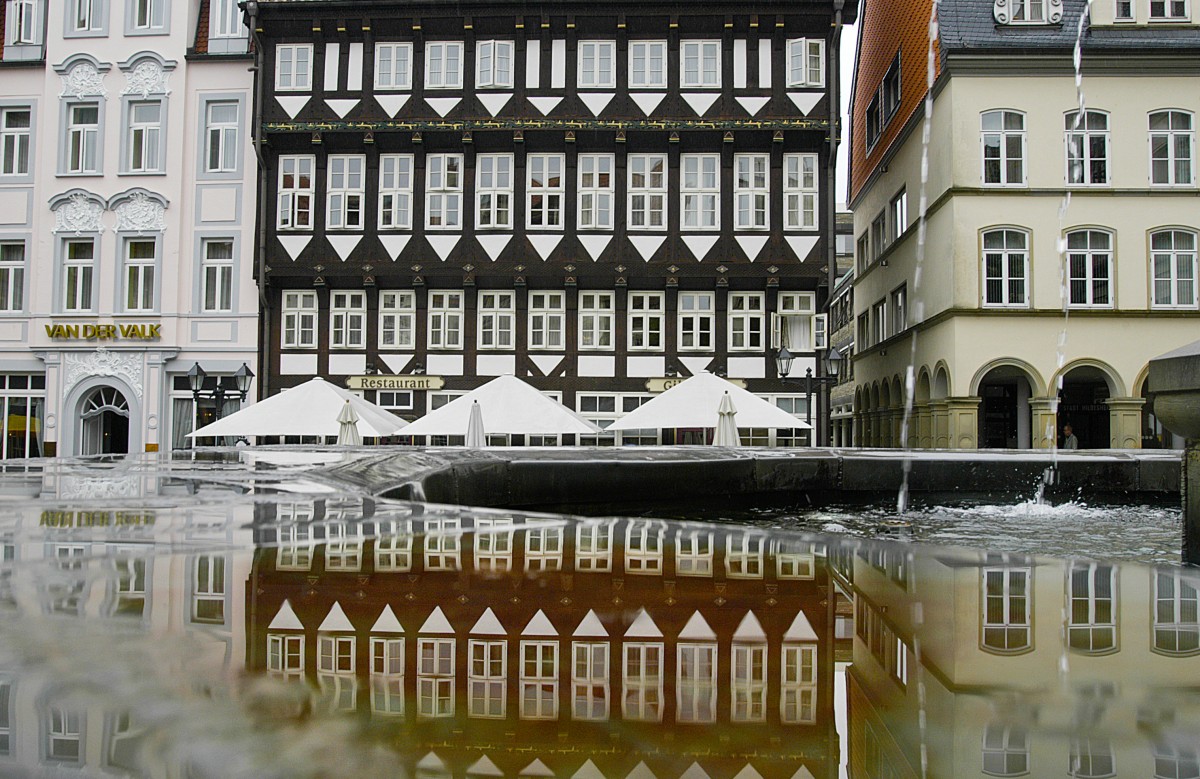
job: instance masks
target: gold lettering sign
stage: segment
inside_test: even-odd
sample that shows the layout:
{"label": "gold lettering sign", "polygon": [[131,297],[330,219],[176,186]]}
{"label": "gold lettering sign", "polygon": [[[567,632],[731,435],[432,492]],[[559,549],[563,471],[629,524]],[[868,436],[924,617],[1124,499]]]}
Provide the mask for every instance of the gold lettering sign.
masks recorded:
{"label": "gold lettering sign", "polygon": [[45,324],[46,335],[51,339],[70,340],[161,340],[161,324],[120,324],[97,323],[93,324]]}
{"label": "gold lettering sign", "polygon": [[348,377],[346,385],[349,389],[368,390],[437,390],[444,388],[444,381],[441,376],[418,375],[365,375]]}
{"label": "gold lettering sign", "polygon": [[[653,393],[661,393],[685,381],[687,377],[666,377],[662,378],[648,378],[645,384],[647,391]],[[739,379],[725,379],[731,384],[740,388],[745,389],[746,385],[744,381]]]}
{"label": "gold lettering sign", "polygon": [[156,518],[154,512],[127,512],[46,510],[41,513],[39,525],[43,527],[62,529],[94,527],[120,527],[155,524]]}

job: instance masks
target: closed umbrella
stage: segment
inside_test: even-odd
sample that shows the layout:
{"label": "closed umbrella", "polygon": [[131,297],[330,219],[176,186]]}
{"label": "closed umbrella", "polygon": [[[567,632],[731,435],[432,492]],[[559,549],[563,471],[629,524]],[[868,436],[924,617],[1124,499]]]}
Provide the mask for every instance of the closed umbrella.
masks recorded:
{"label": "closed umbrella", "polygon": [[339,426],[337,445],[345,445],[358,446],[362,445],[362,436],[357,426],[359,416],[347,399],[338,415],[337,419]]}
{"label": "closed umbrella", "polygon": [[736,410],[729,393],[725,392],[722,396],[718,409],[718,420],[713,439],[713,446],[740,446],[741,443],[735,420]]}
{"label": "closed umbrella", "polygon": [[478,401],[476,399],[471,406],[465,437],[465,446],[472,448],[481,448],[485,446],[486,442],[482,410]]}

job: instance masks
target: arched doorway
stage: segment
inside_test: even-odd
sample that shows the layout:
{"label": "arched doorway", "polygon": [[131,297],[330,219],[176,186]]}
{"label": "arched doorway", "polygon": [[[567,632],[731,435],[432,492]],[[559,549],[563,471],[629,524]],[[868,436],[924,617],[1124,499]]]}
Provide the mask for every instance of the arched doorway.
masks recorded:
{"label": "arched doorway", "polygon": [[1112,395],[1108,378],[1101,369],[1091,366],[1080,366],[1071,370],[1064,376],[1059,396],[1059,404],[1057,413],[1058,433],[1061,446],[1062,430],[1067,424],[1072,427],[1080,448],[1107,448],[1111,447],[1110,408],[1105,402]]}
{"label": "arched doorway", "polygon": [[125,454],[129,453],[129,426],[130,410],[125,397],[121,392],[111,386],[102,386],[91,391],[82,401],[80,413],[81,422],[79,451],[80,455]]}
{"label": "arched doorway", "polygon": [[979,448],[1027,449],[1032,447],[1030,399],[1033,393],[1032,386],[1026,373],[1019,367],[1003,364],[987,372],[979,384],[978,394],[981,400],[979,414]]}

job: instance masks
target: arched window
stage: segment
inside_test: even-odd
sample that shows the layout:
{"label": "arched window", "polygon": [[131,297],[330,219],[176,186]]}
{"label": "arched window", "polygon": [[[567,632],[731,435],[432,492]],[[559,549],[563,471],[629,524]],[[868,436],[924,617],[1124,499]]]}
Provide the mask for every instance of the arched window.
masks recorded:
{"label": "arched window", "polygon": [[1178,110],[1152,112],[1149,116],[1149,135],[1151,155],[1151,183],[1157,185],[1192,185],[1194,180],[1194,142],[1192,114]]}
{"label": "arched window", "polygon": [[992,723],[984,727],[982,752],[983,773],[992,776],[1006,777],[1021,776],[1029,773],[1030,758],[1029,751],[1029,737],[1027,731],[1023,728]]}
{"label": "arched window", "polygon": [[1114,566],[1091,563],[1073,563],[1068,573],[1068,590],[1070,609],[1067,631],[1068,645],[1074,651],[1092,654],[1100,654],[1115,650],[1117,646],[1116,627],[1116,579]]}
{"label": "arched window", "polygon": [[1024,231],[1013,229],[998,229],[983,233],[983,274],[984,278],[983,305],[990,307],[1027,307],[1029,303],[1028,287],[1029,269],[1028,235]]}
{"label": "arched window", "polygon": [[981,116],[982,139],[982,180],[985,185],[1025,185],[1025,116],[1019,112],[1004,110],[984,112]]}
{"label": "arched window", "polygon": [[1112,307],[1113,251],[1113,238],[1109,232],[1098,230],[1078,230],[1067,233],[1067,256],[1069,280],[1069,304],[1073,307]]}
{"label": "arched window", "polygon": [[1151,234],[1152,304],[1156,307],[1197,308],[1196,282],[1197,276],[1197,233],[1183,230],[1161,230]]}
{"label": "arched window", "polygon": [[982,569],[982,644],[985,649],[1000,653],[1017,653],[1026,651],[1032,648],[1031,626],[1032,614],[1031,568],[1014,566],[1000,561],[1001,565],[990,565]]}
{"label": "arched window", "polygon": [[1106,113],[1097,111],[1069,112],[1065,118],[1067,161],[1067,182],[1074,185],[1104,185],[1108,183],[1109,129],[1109,118]]}

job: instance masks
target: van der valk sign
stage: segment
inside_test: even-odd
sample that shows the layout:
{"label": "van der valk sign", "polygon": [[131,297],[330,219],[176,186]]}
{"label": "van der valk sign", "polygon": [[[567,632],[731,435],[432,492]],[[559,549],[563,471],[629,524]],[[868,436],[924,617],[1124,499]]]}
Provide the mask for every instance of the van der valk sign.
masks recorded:
{"label": "van der valk sign", "polygon": [[46,335],[52,339],[71,340],[157,340],[161,338],[161,323],[147,324],[97,324],[45,324]]}

